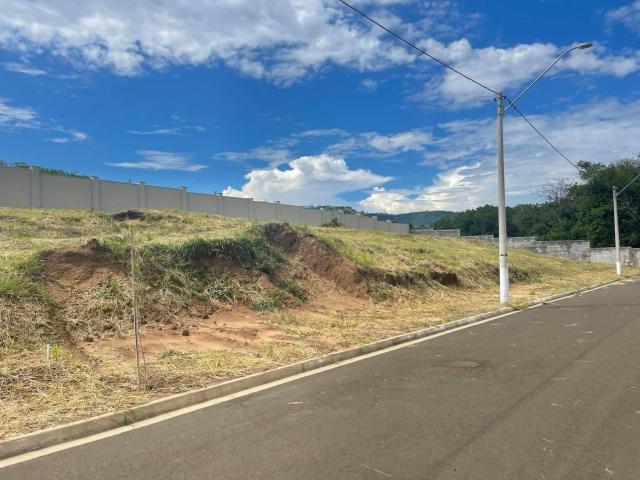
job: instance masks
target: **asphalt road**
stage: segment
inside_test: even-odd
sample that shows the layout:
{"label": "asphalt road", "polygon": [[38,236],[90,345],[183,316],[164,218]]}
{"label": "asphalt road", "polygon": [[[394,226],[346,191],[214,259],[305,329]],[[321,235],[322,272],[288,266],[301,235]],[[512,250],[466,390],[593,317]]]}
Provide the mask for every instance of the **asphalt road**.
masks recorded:
{"label": "asphalt road", "polygon": [[0,469],[0,480],[67,479],[301,479],[509,479],[640,479],[640,282],[612,286],[491,321],[301,379],[122,434]]}

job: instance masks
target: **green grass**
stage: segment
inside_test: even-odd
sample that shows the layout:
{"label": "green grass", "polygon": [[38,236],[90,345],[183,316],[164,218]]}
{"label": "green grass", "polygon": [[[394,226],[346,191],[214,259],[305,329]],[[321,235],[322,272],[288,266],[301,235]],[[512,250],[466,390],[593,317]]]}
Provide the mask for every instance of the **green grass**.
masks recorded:
{"label": "green grass", "polygon": [[[496,265],[498,256],[497,246],[480,242],[454,238],[427,237],[412,235],[391,235],[380,232],[375,232],[340,229],[310,228],[310,231],[328,244],[334,249],[366,270],[371,269],[387,272],[396,272],[429,273],[435,271],[444,271],[456,273],[462,285],[469,288],[484,287],[492,287],[497,281]],[[580,275],[601,274],[611,271],[609,266],[573,261],[557,257],[546,256],[520,249],[510,249],[510,271],[513,282],[528,283],[545,282],[570,278],[577,280]]]}
{"label": "green grass", "polygon": [[288,292],[296,298],[306,303],[309,299],[309,294],[307,290],[298,282],[293,279],[289,278],[283,278],[277,283],[277,287]]}
{"label": "green grass", "polygon": [[[253,222],[198,213],[145,211],[143,219],[117,221],[107,214],[67,210],[24,210],[0,208],[0,438],[143,403],[160,394],[179,392],[340,349],[497,308],[497,249],[493,245],[459,239],[411,236],[326,227],[295,227],[316,237],[356,265],[370,295],[365,299],[334,291],[329,280],[318,277],[301,258],[292,259],[263,241],[264,229]],[[265,342],[254,340],[242,348],[213,347],[207,351],[168,351],[147,356],[150,391],[137,390],[134,366],[130,357],[83,347],[82,338],[132,335],[128,237],[130,229],[134,233],[138,267],[135,273],[145,332],[181,325],[192,328],[192,337],[198,333],[198,322],[218,309],[224,311],[243,303],[260,314],[242,314],[242,323],[253,321],[252,330],[270,329]],[[575,262],[511,248],[512,300],[518,309],[528,300],[612,279],[611,266]],[[79,246],[96,237],[101,247],[119,262],[120,270],[57,304],[49,298],[39,277],[42,252]],[[432,278],[434,273],[453,272],[459,280],[458,286],[443,286]],[[48,364],[44,354],[47,342],[55,346]],[[323,295],[334,295],[325,304]],[[637,269],[626,269],[625,273],[637,273]]]}
{"label": "green grass", "polygon": [[0,296],[18,299],[35,299],[47,302],[50,298],[37,281],[39,265],[39,259],[37,255],[27,255],[29,254],[7,259],[0,264]]}

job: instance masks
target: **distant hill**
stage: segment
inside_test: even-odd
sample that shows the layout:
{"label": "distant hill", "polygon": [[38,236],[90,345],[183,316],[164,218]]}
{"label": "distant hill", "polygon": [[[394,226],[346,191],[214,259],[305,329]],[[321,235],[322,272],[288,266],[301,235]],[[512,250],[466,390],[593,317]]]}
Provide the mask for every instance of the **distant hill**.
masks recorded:
{"label": "distant hill", "polygon": [[440,219],[454,214],[456,212],[448,211],[422,211],[420,212],[414,212],[399,214],[387,214],[383,213],[375,214],[380,220],[390,220],[397,223],[406,223],[412,225],[413,228],[426,228],[431,227],[434,222]]}
{"label": "distant hill", "polygon": [[359,213],[363,215],[374,216],[381,220],[389,220],[395,223],[403,223],[412,225],[413,228],[430,228],[434,222],[442,218],[450,216],[455,214],[455,212],[449,211],[426,211],[405,213],[401,214],[372,213],[359,212],[349,206],[315,206],[314,208],[322,208],[327,211],[335,211],[340,210],[346,213],[354,214]]}

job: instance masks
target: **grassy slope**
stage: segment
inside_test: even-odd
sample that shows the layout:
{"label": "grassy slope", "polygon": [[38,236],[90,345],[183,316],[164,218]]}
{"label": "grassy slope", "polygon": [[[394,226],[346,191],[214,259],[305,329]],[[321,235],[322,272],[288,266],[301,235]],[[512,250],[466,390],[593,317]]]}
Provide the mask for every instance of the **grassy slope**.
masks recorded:
{"label": "grassy slope", "polygon": [[[170,349],[147,359],[154,390],[138,391],[130,359],[86,348],[77,338],[50,327],[53,320],[65,326],[67,310],[56,304],[38,280],[38,254],[47,250],[80,246],[95,237],[107,245],[122,245],[129,228],[133,229],[138,247],[144,251],[145,245],[159,244],[172,255],[187,250],[184,243],[196,238],[215,241],[241,238],[253,225],[248,221],[182,212],[153,212],[144,220],[117,222],[107,215],[74,211],[0,209],[0,438],[6,436],[138,404],[160,395],[205,385],[227,378],[250,373],[443,321],[497,307],[495,270],[496,248],[491,245],[455,239],[389,235],[385,233],[308,227],[304,230],[321,239],[373,278],[368,287],[373,300],[354,300],[354,308],[331,308],[325,300],[327,293],[310,281],[304,286],[310,293],[312,306],[259,312],[252,317],[257,329],[277,334],[287,341],[271,340],[251,347],[217,347],[195,351]],[[517,280],[512,289],[515,303],[612,278],[610,266],[583,264],[513,249],[509,258]],[[455,272],[460,282],[460,287],[446,287],[423,279],[433,272]],[[54,345],[48,363],[44,355],[44,343]],[[155,264],[157,256],[148,261]]]}

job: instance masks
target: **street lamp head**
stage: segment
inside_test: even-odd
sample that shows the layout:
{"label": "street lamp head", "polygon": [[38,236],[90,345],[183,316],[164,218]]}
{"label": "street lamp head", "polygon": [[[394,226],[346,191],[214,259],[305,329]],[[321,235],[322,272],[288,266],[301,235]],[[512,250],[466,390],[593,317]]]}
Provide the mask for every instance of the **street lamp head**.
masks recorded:
{"label": "street lamp head", "polygon": [[579,49],[587,49],[592,47],[593,45],[593,43],[589,42],[585,43],[582,43],[579,45],[578,46]]}

